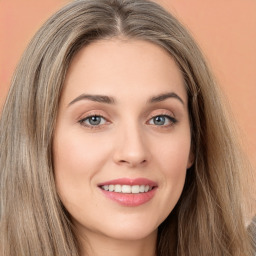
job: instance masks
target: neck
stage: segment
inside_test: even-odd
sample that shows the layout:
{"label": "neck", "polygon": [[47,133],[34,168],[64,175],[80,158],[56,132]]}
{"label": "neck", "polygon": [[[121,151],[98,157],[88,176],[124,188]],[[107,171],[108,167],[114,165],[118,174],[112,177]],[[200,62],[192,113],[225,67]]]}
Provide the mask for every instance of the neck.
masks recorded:
{"label": "neck", "polygon": [[94,233],[89,234],[87,233],[86,238],[84,237],[80,239],[81,252],[80,256],[121,256],[119,255],[126,256],[156,256],[156,251],[157,231],[144,238],[135,240],[127,240],[115,239],[108,237],[102,236],[99,234],[92,234]]}

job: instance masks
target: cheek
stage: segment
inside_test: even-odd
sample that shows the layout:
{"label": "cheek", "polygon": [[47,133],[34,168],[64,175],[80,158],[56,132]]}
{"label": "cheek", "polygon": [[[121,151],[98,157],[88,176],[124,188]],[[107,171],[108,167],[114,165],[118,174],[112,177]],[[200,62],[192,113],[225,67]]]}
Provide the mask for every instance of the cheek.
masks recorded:
{"label": "cheek", "polygon": [[165,178],[165,183],[169,192],[169,196],[170,196],[175,199],[178,200],[183,188],[185,180],[187,168],[186,169],[187,165],[188,154],[180,152],[178,152],[175,150],[171,152],[170,153],[168,158],[166,154],[165,163],[165,164],[162,169],[163,170],[163,174]]}
{"label": "cheek", "polygon": [[186,172],[187,167],[189,162],[190,162],[190,134],[186,133],[181,136],[174,138],[168,138],[168,140],[164,141],[161,147],[158,147],[158,151],[154,154],[158,154],[158,158],[161,162],[166,176],[170,176],[174,178],[176,177],[178,178],[182,173]]}
{"label": "cheek", "polygon": [[99,156],[103,154],[99,153],[99,149],[97,146],[86,139],[84,140],[82,136],[78,136],[75,132],[68,133],[66,129],[64,134],[59,131],[56,135],[53,146],[54,160],[54,166],[55,182],[58,194],[64,206],[72,216],[76,216],[78,213],[83,211],[83,207],[88,200],[92,200],[95,196],[92,192],[92,181],[95,174],[99,169]]}
{"label": "cheek", "polygon": [[170,143],[166,142],[162,143],[161,149],[155,152],[158,156],[158,161],[157,165],[160,166],[163,182],[163,188],[162,186],[164,198],[165,199],[161,202],[166,204],[162,206],[167,217],[178,201],[183,189],[186,176],[187,168],[187,164],[189,160],[190,150],[190,137],[185,135],[185,136],[178,139],[170,139]]}
{"label": "cheek", "polygon": [[91,170],[97,171],[97,165],[100,165],[108,153],[108,148],[106,144],[100,145],[96,141],[91,139],[90,136],[82,136],[78,133],[72,132],[65,132],[65,134],[58,133],[56,137],[54,143],[54,160],[55,172],[69,173],[73,175],[82,175],[84,174],[89,175],[91,172]]}
{"label": "cheek", "polygon": [[87,136],[79,131],[64,129],[64,133],[62,130],[57,130],[55,136],[53,147],[54,159],[54,165],[55,181],[58,192],[62,200],[71,201],[75,203],[78,199],[84,200],[85,196],[92,191],[92,186],[95,185],[94,179],[97,174],[107,162],[109,158],[110,147],[111,143],[102,143],[102,137],[95,141],[95,138],[91,138],[94,136]]}

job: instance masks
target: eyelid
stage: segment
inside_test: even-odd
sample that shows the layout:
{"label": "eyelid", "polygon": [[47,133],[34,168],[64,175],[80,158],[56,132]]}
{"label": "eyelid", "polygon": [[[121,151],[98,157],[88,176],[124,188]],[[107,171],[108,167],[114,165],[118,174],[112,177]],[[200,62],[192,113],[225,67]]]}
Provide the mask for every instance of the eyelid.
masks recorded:
{"label": "eyelid", "polygon": [[[175,117],[174,113],[168,110],[162,109],[158,110],[156,110],[151,113],[150,114],[147,120],[147,123],[151,122],[149,121],[156,117],[161,116],[168,118],[171,123],[172,124],[166,125],[158,126],[164,128],[172,126],[178,122],[177,118]],[[152,123],[151,125],[153,125]]]}
{"label": "eyelid", "polygon": [[[164,127],[168,127],[173,125],[177,123],[177,119],[176,119],[173,117],[169,115],[156,115],[149,119],[148,123],[151,125],[153,125],[161,127],[161,126]],[[161,125],[151,124],[150,122],[155,118],[157,117],[163,117],[167,119],[170,123],[168,124]]]}
{"label": "eyelid", "polygon": [[105,112],[105,111],[98,110],[94,109],[96,110],[90,110],[86,112],[84,112],[77,117],[77,121],[79,121],[79,120],[94,116],[100,116],[106,119],[107,120],[109,120],[108,116]]}
{"label": "eyelid", "polygon": [[[91,110],[81,115],[77,120],[77,122],[82,126],[91,129],[100,129],[109,124],[112,123],[105,112],[100,110]],[[167,128],[177,123],[178,121],[175,116],[173,112],[169,110],[165,109],[156,109],[151,112],[146,119],[146,124],[154,126],[158,126],[163,128]],[[149,124],[149,122],[154,118],[159,116],[162,116],[168,118],[170,123],[170,124],[165,125],[161,125]],[[92,125],[90,124],[86,125],[85,120],[88,119],[93,116],[97,116],[102,118],[106,121],[105,122],[104,124]]]}
{"label": "eyelid", "polygon": [[[96,110],[98,111],[92,110],[94,111],[90,111],[85,114],[81,115],[82,116],[78,118],[77,122],[84,127],[91,129],[99,129],[108,124],[110,123],[112,122],[110,122],[108,117],[106,117],[106,115],[101,112],[103,111],[100,111]],[[83,122],[87,119],[88,119],[95,116],[100,117],[104,119],[106,122],[104,124],[94,125],[96,126],[91,125],[87,125],[84,123]]]}
{"label": "eyelid", "polygon": [[150,113],[148,119],[150,119],[157,116],[170,116],[168,117],[174,118],[176,119],[175,115],[172,111],[164,109],[158,109],[160,110],[155,110]]}

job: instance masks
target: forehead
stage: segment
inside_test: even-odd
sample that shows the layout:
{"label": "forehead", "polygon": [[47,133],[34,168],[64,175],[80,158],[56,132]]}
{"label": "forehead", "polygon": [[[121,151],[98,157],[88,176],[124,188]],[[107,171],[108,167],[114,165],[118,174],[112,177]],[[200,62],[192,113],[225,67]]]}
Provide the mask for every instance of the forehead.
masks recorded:
{"label": "forehead", "polygon": [[186,92],[183,80],[182,74],[174,60],[168,52],[159,46],[150,42],[141,40],[115,39],[108,39],[95,42],[81,49],[74,57],[69,67],[65,81],[63,95],[64,99],[69,100],[83,93],[111,95],[119,97],[135,97],[135,95],[148,97],[162,93],[174,91],[181,95],[186,102]]}

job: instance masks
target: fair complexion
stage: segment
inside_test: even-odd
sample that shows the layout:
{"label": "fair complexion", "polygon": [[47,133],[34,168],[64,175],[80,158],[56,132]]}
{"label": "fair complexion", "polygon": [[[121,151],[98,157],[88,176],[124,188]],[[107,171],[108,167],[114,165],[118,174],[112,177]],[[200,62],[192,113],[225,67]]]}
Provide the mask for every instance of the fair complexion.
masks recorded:
{"label": "fair complexion", "polygon": [[166,51],[155,45],[145,41],[121,39],[113,39],[95,42],[79,51],[72,61],[66,77],[58,114],[53,146],[55,175],[57,190],[63,204],[71,215],[81,244],[81,254],[99,256],[107,255],[132,256],[155,255],[157,228],[171,212],[180,197],[184,184],[187,169],[191,166],[190,140],[191,140],[186,91],[181,73],[174,61]]}

